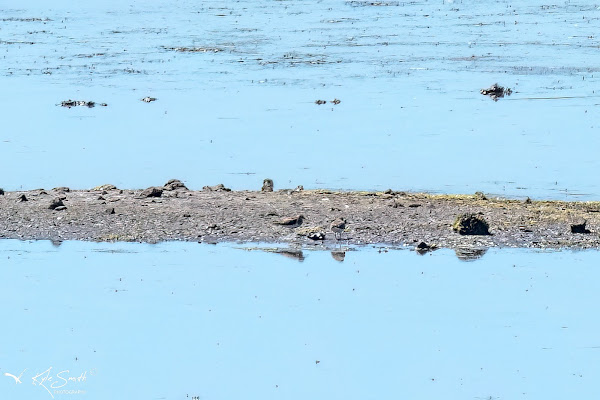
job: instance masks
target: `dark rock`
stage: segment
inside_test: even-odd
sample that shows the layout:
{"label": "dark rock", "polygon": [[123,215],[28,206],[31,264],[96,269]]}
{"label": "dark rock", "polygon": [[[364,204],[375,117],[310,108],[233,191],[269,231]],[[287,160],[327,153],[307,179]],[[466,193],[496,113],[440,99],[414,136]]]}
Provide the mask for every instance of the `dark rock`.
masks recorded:
{"label": "dark rock", "polygon": [[54,188],[51,190],[58,192],[63,192],[65,193],[70,192],[70,188],[66,187],[56,187],[58,188]]}
{"label": "dark rock", "polygon": [[532,200],[528,197],[523,201],[524,203],[525,204],[532,204]]}
{"label": "dark rock", "polygon": [[424,242],[421,242],[416,246],[415,251],[418,253],[422,255],[432,250],[431,246]]}
{"label": "dark rock", "polygon": [[140,193],[140,197],[161,197],[163,192],[162,188],[155,187],[151,187],[144,190]]}
{"label": "dark rock", "polygon": [[105,200],[106,200],[101,194],[97,199],[98,200],[102,200],[100,201]]}
{"label": "dark rock", "polygon": [[504,88],[496,83],[491,86],[490,87],[485,89],[481,89],[480,92],[482,95],[486,95],[493,99],[496,102],[499,98],[503,98],[506,94],[508,96],[512,94],[512,90],[509,88]]}
{"label": "dark rock", "polygon": [[228,188],[227,188],[222,184],[217,184],[219,185],[211,186],[205,186],[204,185],[203,190],[210,191],[224,191],[229,192],[232,190]]}
{"label": "dark rock", "polygon": [[56,198],[54,199],[53,199],[48,208],[54,210],[59,207],[65,206],[61,198]]}
{"label": "dark rock", "polygon": [[586,228],[586,225],[587,221],[582,222],[584,223],[578,224],[572,224],[571,227],[571,233],[584,234],[588,234],[592,232]]}
{"label": "dark rock", "polygon": [[264,179],[263,184],[261,191],[264,192],[273,192],[274,185],[273,180],[269,179]]}
{"label": "dark rock", "polygon": [[475,214],[462,214],[457,216],[454,222],[452,227],[453,231],[458,233],[462,235],[489,235],[489,226],[487,222],[480,216]]}
{"label": "dark rock", "polygon": [[115,209],[112,207],[107,209],[107,214],[111,215],[114,214],[115,214]]}
{"label": "dark rock", "polygon": [[3,189],[1,187],[0,189],[0,195],[4,195],[5,193]]}
{"label": "dark rock", "polygon": [[164,186],[164,190],[171,191],[180,189],[181,190],[188,190],[184,183],[177,179],[170,179]]}
{"label": "dark rock", "polygon": [[28,201],[27,196],[26,198],[25,194],[21,194],[23,195],[19,196],[18,200],[21,202],[25,202]]}
{"label": "dark rock", "polygon": [[63,205],[61,206],[59,206],[55,208],[54,207],[54,211],[62,211],[67,209],[67,207]]}

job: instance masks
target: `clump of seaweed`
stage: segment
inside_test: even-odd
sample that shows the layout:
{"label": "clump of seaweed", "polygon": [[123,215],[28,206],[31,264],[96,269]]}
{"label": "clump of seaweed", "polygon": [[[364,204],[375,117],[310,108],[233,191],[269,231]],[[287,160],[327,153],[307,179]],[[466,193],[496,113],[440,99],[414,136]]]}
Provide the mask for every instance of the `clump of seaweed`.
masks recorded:
{"label": "clump of seaweed", "polygon": [[462,214],[457,216],[452,226],[453,231],[458,233],[462,235],[490,235],[489,230],[489,226],[487,222],[480,216],[475,214]]}

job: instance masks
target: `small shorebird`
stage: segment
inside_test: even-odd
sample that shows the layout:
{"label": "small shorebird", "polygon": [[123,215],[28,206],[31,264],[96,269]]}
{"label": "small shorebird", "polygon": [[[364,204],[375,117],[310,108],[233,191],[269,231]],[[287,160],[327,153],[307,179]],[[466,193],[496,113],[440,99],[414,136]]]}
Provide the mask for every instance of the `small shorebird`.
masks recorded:
{"label": "small shorebird", "polygon": [[338,218],[332,222],[330,226],[331,231],[334,232],[336,239],[338,239],[338,233],[339,235],[339,239],[341,239],[343,233],[346,227],[346,220],[343,218]]}
{"label": "small shorebird", "polygon": [[295,228],[301,225],[304,219],[304,215],[297,215],[299,216],[283,218],[282,220],[274,222],[275,224],[287,226],[293,228]]}

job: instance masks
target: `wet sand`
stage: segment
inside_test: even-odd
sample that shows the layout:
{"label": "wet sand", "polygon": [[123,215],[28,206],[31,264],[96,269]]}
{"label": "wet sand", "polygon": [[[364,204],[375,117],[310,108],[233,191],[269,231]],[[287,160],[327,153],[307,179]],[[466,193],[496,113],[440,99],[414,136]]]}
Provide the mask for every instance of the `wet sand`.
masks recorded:
{"label": "wet sand", "polygon": [[[0,237],[27,240],[33,239],[64,240],[157,242],[179,240],[209,243],[226,242],[277,242],[333,248],[341,244],[356,245],[381,244],[415,247],[422,242],[434,248],[477,248],[500,247],[545,248],[600,248],[600,202],[525,201],[489,198],[479,195],[437,195],[388,191],[384,192],[336,192],[320,190],[262,192],[258,191],[191,191],[181,187],[170,190],[160,187],[162,194],[158,197],[144,197],[152,191],[109,189],[67,191],[63,189],[6,192],[0,199]],[[451,229],[456,216],[465,213],[479,213],[489,224],[490,235],[460,235]],[[342,217],[347,223],[344,231],[336,234],[331,229],[331,222]],[[571,233],[571,225],[585,222],[589,233]],[[301,224],[277,224],[287,217],[304,216]],[[61,198],[63,206],[55,202]],[[50,209],[52,203],[58,208]]]}

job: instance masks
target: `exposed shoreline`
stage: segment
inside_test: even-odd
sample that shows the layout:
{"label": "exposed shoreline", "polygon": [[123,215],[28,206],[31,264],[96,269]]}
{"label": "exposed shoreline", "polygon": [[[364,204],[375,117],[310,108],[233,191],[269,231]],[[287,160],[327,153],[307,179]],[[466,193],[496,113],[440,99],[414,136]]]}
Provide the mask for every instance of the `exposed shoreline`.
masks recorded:
{"label": "exposed shoreline", "polygon": [[[335,248],[341,244],[354,245],[382,244],[415,247],[423,241],[432,248],[473,249],[500,247],[573,249],[600,248],[600,202],[526,201],[490,198],[480,195],[440,195],[398,192],[337,192],[322,190],[285,190],[273,192],[249,191],[228,191],[218,187],[194,192],[182,187],[164,185],[161,195],[147,191],[101,188],[71,191],[66,188],[8,192],[0,197],[0,238],[31,240],[64,240],[157,242],[178,240],[210,243],[227,242],[274,242]],[[479,213],[489,224],[490,235],[461,235],[450,229],[456,216],[463,213]],[[347,219],[347,225],[339,241],[329,225],[338,218]],[[298,227],[275,224],[281,219],[303,214],[305,221]],[[571,233],[571,225],[587,221],[588,233]],[[54,209],[48,208],[58,199],[63,203]]]}

